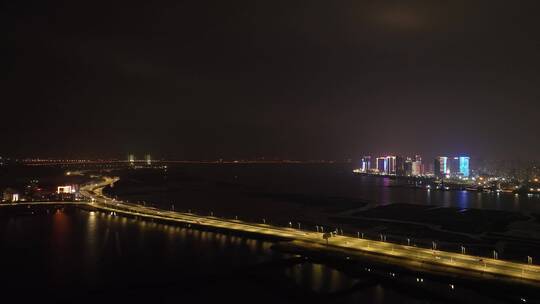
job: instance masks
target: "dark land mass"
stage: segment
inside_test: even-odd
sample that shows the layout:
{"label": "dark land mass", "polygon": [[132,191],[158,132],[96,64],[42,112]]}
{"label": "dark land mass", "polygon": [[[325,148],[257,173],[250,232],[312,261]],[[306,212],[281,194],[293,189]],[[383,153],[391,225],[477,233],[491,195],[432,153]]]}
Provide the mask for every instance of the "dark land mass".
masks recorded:
{"label": "dark land mass", "polygon": [[509,224],[513,222],[526,220],[529,218],[521,214],[495,210],[465,209],[461,209],[449,207],[445,208],[410,204],[392,204],[394,205],[381,206],[365,211],[354,213],[354,216],[373,218],[381,218],[430,224],[439,226],[443,229],[466,233],[477,234],[487,232],[503,232],[507,230]]}
{"label": "dark land mass", "polygon": [[80,184],[88,181],[88,177],[80,175],[73,175],[67,176],[65,172],[70,171],[65,168],[53,166],[4,166],[0,168],[0,191],[4,188],[11,187],[22,191],[32,180],[36,180],[39,186],[47,190],[56,190],[56,186],[71,184]]}

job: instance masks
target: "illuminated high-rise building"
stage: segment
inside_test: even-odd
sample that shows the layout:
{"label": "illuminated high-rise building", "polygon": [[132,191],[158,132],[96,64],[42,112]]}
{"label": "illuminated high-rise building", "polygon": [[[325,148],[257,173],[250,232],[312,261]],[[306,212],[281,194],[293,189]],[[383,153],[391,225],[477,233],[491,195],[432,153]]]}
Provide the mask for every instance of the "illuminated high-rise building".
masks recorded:
{"label": "illuminated high-rise building", "polygon": [[460,156],[459,159],[459,171],[463,177],[467,177],[467,179],[470,175],[470,171],[469,167],[470,157],[466,156]]}
{"label": "illuminated high-rise building", "polygon": [[385,159],[385,168],[384,173],[387,174],[396,174],[396,156],[386,156]]}
{"label": "illuminated high-rise building", "polygon": [[135,156],[133,154],[129,154],[128,156],[128,160],[129,164],[133,165],[135,161]]}
{"label": "illuminated high-rise building", "polygon": [[440,177],[446,176],[455,177],[469,177],[470,173],[469,165],[470,157],[466,156],[454,157],[450,157],[442,156],[435,159],[434,164],[434,172],[435,176]]}
{"label": "illuminated high-rise building", "polygon": [[434,175],[438,177],[443,177],[447,175],[449,173],[448,169],[448,157],[444,156],[439,156],[441,157],[436,158],[434,162]]}
{"label": "illuminated high-rise building", "polygon": [[412,174],[412,168],[413,160],[409,157],[408,156],[405,160],[404,165],[404,175],[407,176],[411,176]]}
{"label": "illuminated high-rise building", "polygon": [[396,156],[395,159],[395,168],[393,174],[400,176],[405,176],[406,174],[406,172],[405,158],[400,156]]}
{"label": "illuminated high-rise building", "polygon": [[450,157],[448,160],[448,165],[447,163],[448,168],[448,172],[447,173],[454,177],[456,177],[461,176],[460,171],[460,162],[459,157]]}
{"label": "illuminated high-rise building", "polygon": [[378,172],[379,173],[385,173],[386,167],[386,158],[384,157],[379,157],[377,158],[376,159],[376,168]]}
{"label": "illuminated high-rise building", "polygon": [[412,166],[411,175],[414,176],[418,176],[423,175],[422,163],[421,160],[417,160],[412,162]]}
{"label": "illuminated high-rise building", "polygon": [[371,168],[371,156],[364,156],[361,161],[361,171],[365,173],[367,173]]}

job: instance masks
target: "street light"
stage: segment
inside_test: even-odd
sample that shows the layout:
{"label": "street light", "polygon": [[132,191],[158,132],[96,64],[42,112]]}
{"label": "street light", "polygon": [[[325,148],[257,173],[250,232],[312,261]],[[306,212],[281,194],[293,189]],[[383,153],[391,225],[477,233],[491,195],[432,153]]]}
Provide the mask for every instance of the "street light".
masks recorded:
{"label": "street light", "polygon": [[289,222],[289,227],[292,228],[292,222]]}

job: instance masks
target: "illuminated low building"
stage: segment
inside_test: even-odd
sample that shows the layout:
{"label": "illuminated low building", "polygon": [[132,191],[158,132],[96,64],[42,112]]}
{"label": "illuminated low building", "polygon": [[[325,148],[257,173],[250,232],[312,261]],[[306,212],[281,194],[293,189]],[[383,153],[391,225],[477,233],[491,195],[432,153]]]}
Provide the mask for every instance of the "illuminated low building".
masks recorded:
{"label": "illuminated low building", "polygon": [[69,194],[74,193],[74,188],[73,190],[72,186],[58,186],[57,189],[57,194]]}
{"label": "illuminated low building", "polygon": [[57,189],[57,194],[74,194],[78,192],[78,186],[76,185],[67,185],[63,186],[58,186]]}
{"label": "illuminated low building", "polygon": [[3,195],[2,200],[6,202],[16,202],[20,200],[20,196],[18,191],[14,189],[10,188],[8,188],[3,191]]}

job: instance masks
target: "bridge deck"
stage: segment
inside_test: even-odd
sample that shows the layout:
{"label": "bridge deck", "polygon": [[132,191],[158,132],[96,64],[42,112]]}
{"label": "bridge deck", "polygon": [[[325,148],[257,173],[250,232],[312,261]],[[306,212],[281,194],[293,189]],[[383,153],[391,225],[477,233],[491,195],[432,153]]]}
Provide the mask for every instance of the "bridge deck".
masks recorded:
{"label": "bridge deck", "polygon": [[458,269],[478,273],[487,273],[499,276],[523,279],[538,283],[540,283],[540,270],[539,266],[443,251],[396,244],[386,242],[363,239],[345,236],[334,236],[325,241],[322,233],[306,231],[297,229],[273,226],[265,224],[259,224],[199,215],[162,210],[118,201],[105,197],[102,192],[104,187],[115,182],[119,179],[106,177],[102,183],[86,186],[81,189],[81,193],[92,200],[91,205],[101,210],[154,219],[185,223],[244,232],[301,241],[305,244],[310,244],[318,250],[337,248],[346,250],[351,253],[383,255],[400,259],[446,267],[450,269]]}

